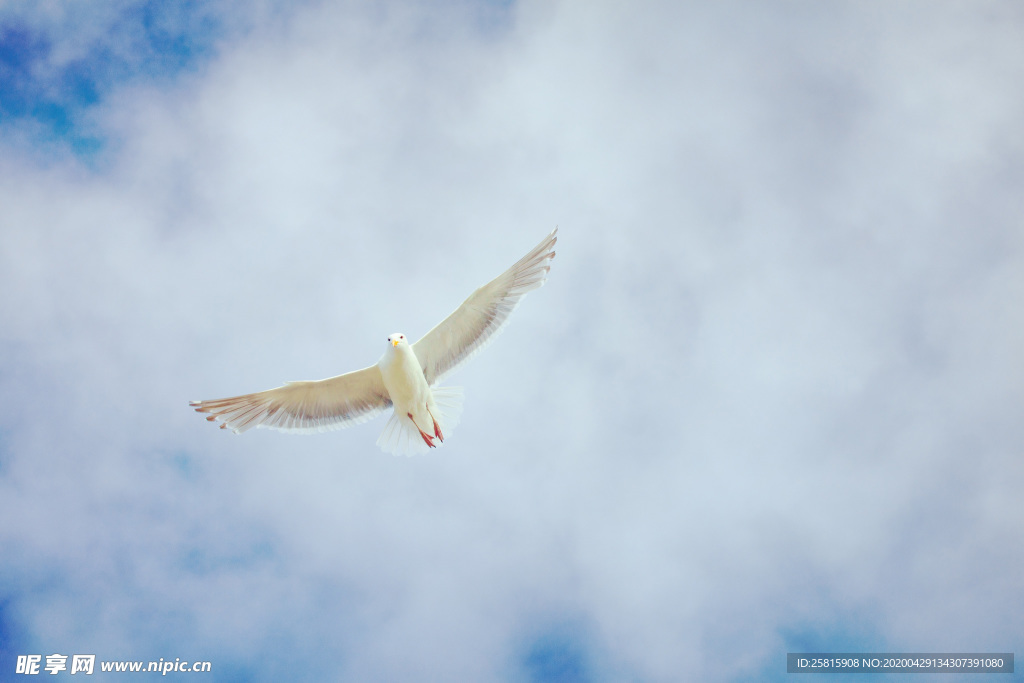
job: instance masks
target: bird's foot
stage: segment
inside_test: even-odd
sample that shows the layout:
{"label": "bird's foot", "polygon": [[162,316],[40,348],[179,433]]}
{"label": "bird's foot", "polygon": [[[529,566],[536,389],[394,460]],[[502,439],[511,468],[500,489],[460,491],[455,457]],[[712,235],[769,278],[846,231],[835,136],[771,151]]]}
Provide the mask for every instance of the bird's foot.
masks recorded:
{"label": "bird's foot", "polygon": [[[433,437],[428,434],[421,429],[417,426],[418,430],[425,443],[431,448],[435,448],[436,446],[433,442]],[[407,415],[414,425],[416,424],[413,418],[412,413],[407,413]]]}
{"label": "bird's foot", "polygon": [[444,438],[443,433],[442,433],[438,423],[434,418],[433,422],[435,437],[439,439],[443,444]]}

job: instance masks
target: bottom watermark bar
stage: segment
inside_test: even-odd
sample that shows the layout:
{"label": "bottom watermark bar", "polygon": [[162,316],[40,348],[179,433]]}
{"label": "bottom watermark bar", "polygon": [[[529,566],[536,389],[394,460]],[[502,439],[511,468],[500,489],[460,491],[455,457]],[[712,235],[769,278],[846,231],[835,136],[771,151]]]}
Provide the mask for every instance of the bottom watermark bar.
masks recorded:
{"label": "bottom watermark bar", "polygon": [[1014,653],[787,653],[787,673],[880,673],[885,672],[914,673],[1014,673]]}

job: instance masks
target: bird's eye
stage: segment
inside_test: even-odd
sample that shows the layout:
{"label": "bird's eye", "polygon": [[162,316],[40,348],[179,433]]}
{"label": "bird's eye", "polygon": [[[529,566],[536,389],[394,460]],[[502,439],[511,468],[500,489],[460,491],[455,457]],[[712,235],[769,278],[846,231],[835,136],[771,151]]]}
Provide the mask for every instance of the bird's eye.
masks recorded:
{"label": "bird's eye", "polygon": [[404,335],[400,335],[399,339],[400,337],[400,339],[404,339]]}

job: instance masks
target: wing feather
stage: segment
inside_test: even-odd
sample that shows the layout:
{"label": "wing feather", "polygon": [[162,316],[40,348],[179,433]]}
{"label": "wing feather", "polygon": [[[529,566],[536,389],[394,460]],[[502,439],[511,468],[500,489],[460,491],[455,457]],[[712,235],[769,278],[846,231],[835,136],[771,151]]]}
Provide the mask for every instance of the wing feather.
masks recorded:
{"label": "wing feather", "polygon": [[557,238],[557,228],[538,245],[509,269],[487,284],[476,290],[460,307],[413,345],[413,349],[421,365],[428,384],[433,385],[449,374],[492,341],[508,322],[509,317],[525,294],[542,286],[550,269],[550,262],[555,256],[554,248]]}
{"label": "wing feather", "polygon": [[255,427],[301,432],[318,432],[342,428],[367,421],[392,405],[378,366],[373,366],[324,380],[291,382],[275,389],[229,398],[190,402],[197,412],[210,413],[206,420],[222,422],[221,427],[241,433]]}

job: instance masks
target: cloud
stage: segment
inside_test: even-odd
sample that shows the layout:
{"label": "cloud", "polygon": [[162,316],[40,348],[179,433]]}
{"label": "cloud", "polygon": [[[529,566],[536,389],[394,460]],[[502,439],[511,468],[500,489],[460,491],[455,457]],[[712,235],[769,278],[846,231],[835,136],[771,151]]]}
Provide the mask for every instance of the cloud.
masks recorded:
{"label": "cloud", "polygon": [[228,2],[203,3],[187,0],[167,2],[122,0],[86,5],[74,2],[10,2],[0,13],[0,114],[5,123],[4,130],[7,145],[52,155],[67,151],[93,163],[107,148],[112,130],[104,130],[94,115],[97,105],[126,84],[145,82],[166,89],[179,77],[194,72],[216,55],[218,44],[249,31],[256,16],[272,14],[275,2],[245,4]]}
{"label": "cloud", "polygon": [[[90,120],[89,135],[109,142],[103,163],[23,133],[27,114],[2,121],[0,299],[0,510],[9,523],[0,533],[0,632],[24,653],[93,652],[105,659],[205,658],[225,678],[524,680],[731,679],[780,676],[782,653],[801,648],[895,651],[1020,650],[1020,454],[1022,246],[1019,234],[1021,16],[1004,5],[908,5],[884,13],[858,4],[617,8],[600,4],[316,3],[296,8],[176,5],[153,20],[167,40],[126,41],[130,76],[102,80],[94,99],[67,106]],[[548,285],[528,297],[503,336],[451,380],[468,393],[460,431],[429,458],[393,459],[373,446],[382,421],[318,437],[219,433],[189,411],[185,402],[332,375],[374,363],[390,332],[419,336],[558,224],[561,242]],[[62,68],[114,43],[111,26],[156,6],[108,3],[75,36],[63,12],[18,5],[13,68],[28,111],[47,100]],[[183,57],[181,39],[201,44]]]}

